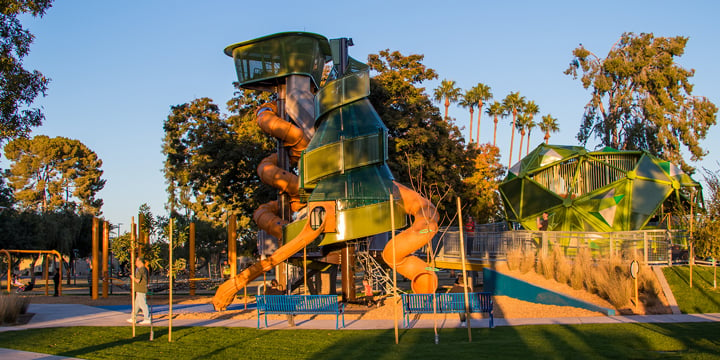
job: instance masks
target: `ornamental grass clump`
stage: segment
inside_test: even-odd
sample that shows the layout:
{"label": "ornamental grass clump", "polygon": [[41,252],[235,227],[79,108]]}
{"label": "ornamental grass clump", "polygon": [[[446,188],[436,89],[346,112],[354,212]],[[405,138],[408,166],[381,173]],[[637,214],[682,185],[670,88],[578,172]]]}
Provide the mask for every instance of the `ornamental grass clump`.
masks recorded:
{"label": "ornamental grass clump", "polygon": [[535,251],[531,250],[525,250],[523,253],[522,260],[520,266],[520,272],[524,274],[527,273],[533,269],[535,265]]}
{"label": "ornamental grass clump", "polygon": [[593,278],[597,286],[599,294],[610,302],[615,308],[623,308],[629,301],[633,291],[632,282],[628,274],[628,266],[624,263],[620,257],[613,256],[608,259],[601,261],[593,272]]}
{"label": "ornamental grass clump", "polygon": [[26,313],[30,302],[29,297],[16,295],[17,294],[6,294],[0,295],[0,311],[1,321],[6,324],[14,324],[17,320],[19,315]]}
{"label": "ornamental grass clump", "polygon": [[512,249],[514,250],[510,250],[507,254],[507,263],[509,270],[514,271],[516,271],[520,269],[520,267],[523,255],[521,249]]}
{"label": "ornamental grass clump", "polygon": [[554,277],[556,281],[563,284],[567,284],[570,278],[572,270],[571,266],[560,247],[554,247],[552,254],[552,258],[554,270]]}

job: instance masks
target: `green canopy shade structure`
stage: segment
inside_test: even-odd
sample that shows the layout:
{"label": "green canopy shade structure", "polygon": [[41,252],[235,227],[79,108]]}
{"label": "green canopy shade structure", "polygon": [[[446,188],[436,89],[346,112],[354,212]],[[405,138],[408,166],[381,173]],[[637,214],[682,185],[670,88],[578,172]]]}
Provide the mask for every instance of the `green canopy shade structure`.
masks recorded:
{"label": "green canopy shade structure", "polygon": [[[701,191],[700,184],[674,164],[656,157],[644,151],[621,151],[607,147],[599,151],[590,151],[578,146],[541,145],[509,169],[508,174],[499,187],[508,221],[520,223],[526,229],[537,230],[537,219],[545,212],[549,214],[548,230],[559,231],[587,231],[602,232],[640,230],[645,229],[667,199],[674,197],[678,202],[687,201],[688,193]],[[693,198],[699,203],[703,197],[699,195]]]}

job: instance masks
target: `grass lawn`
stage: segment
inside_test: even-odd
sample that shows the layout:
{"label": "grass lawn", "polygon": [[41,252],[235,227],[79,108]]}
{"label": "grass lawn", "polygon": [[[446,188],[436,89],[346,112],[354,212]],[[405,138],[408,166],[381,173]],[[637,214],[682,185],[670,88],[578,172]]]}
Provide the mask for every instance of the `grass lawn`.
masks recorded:
{"label": "grass lawn", "polygon": [[[663,268],[663,272],[677,301],[681,311],[684,313],[720,313],[720,286],[716,289],[713,288],[713,267],[697,266],[693,266],[693,288],[689,288],[689,266],[673,266]],[[720,279],[720,268],[717,275]]]}
{"label": "grass lawn", "polygon": [[442,329],[440,335],[440,345],[434,345],[433,329],[420,329],[400,330],[400,344],[395,346],[393,330],[360,331],[286,330],[261,330],[242,328],[191,327],[173,329],[173,343],[167,343],[167,328],[158,328],[155,332],[155,341],[149,343],[149,327],[138,327],[138,336],[132,339],[130,327],[72,327],[0,332],[0,347],[91,359],[114,359],[125,358],[148,359],[315,359],[414,359],[525,358],[675,358],[679,357],[720,358],[720,323],[681,324],[594,324],[569,326],[555,325],[485,328],[473,329],[473,343],[468,343],[466,329]]}

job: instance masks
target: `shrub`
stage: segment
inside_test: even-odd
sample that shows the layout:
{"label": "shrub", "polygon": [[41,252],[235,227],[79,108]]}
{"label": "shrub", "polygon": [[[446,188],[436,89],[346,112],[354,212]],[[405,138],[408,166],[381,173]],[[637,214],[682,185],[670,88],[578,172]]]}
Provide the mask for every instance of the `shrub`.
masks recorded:
{"label": "shrub", "polygon": [[632,295],[633,287],[628,272],[628,266],[624,264],[621,258],[617,257],[613,257],[602,262],[595,273],[596,275],[595,280],[600,294],[604,297],[616,308],[620,308],[626,305]]}
{"label": "shrub", "polygon": [[19,296],[15,294],[10,294],[6,295],[0,295],[0,311],[1,321],[5,323],[12,324],[16,322],[19,315],[24,314],[27,310],[29,304],[30,298],[23,296]]}
{"label": "shrub", "polygon": [[555,247],[552,254],[552,258],[554,269],[554,277],[556,281],[560,283],[567,284],[570,278],[572,270],[571,267],[563,253],[562,249],[559,247]]}
{"label": "shrub", "polygon": [[660,297],[661,287],[654,273],[650,267],[646,265],[641,265],[638,275],[638,291],[644,294],[645,304],[648,308],[654,306],[660,303]]}
{"label": "shrub", "polygon": [[523,253],[522,260],[520,266],[520,271],[524,274],[530,271],[534,268],[535,264],[535,252],[531,250],[525,250]]}
{"label": "shrub", "polygon": [[523,255],[521,249],[512,249],[514,250],[510,250],[507,254],[507,263],[509,270],[514,271],[519,270]]}
{"label": "shrub", "polygon": [[[570,284],[573,289],[580,290],[584,287],[590,292],[594,292],[594,288],[591,277],[592,263],[592,259],[588,248],[578,249],[578,252],[572,263],[570,279]],[[587,286],[589,282],[590,286]]]}
{"label": "shrub", "polygon": [[552,257],[550,256],[540,256],[539,262],[542,269],[542,275],[547,279],[553,279],[554,277],[554,261]]}

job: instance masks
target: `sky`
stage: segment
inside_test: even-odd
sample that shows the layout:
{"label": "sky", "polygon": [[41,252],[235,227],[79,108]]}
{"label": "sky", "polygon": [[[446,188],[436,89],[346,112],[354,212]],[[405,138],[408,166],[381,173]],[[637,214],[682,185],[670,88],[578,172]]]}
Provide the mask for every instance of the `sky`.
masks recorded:
{"label": "sky", "polygon": [[[307,30],[330,38],[349,37],[355,42],[349,54],[360,61],[383,49],[397,50],[404,54],[425,54],[424,64],[439,73],[439,79],[422,84],[430,94],[443,78],[457,81],[457,86],[466,90],[480,82],[490,86],[497,101],[513,90],[540,105],[539,118],[547,113],[559,119],[560,132],[551,136],[551,143],[577,146],[576,136],[589,92],[564,72],[572,58],[572,50],[582,43],[585,48],[603,57],[624,32],[653,33],[657,36],[689,36],[685,54],[677,61],[682,67],[695,69],[694,94],[708,97],[714,104],[720,104],[720,74],[718,67],[720,28],[715,21],[720,7],[715,1],[509,1],[381,1],[345,2],[301,1],[120,1],[58,0],[43,18],[22,17],[23,24],[36,38],[24,63],[26,69],[37,69],[51,79],[47,96],[36,101],[46,116],[45,123],[33,131],[32,135],[64,136],[82,141],[102,158],[106,187],[97,195],[104,200],[103,216],[126,231],[140,204],[148,203],[155,214],[165,214],[166,186],[163,176],[162,125],[172,106],[207,96],[222,106],[231,98],[236,75],[232,60],[222,52],[227,45],[278,32]],[[710,154],[702,161],[691,165],[719,170],[715,154],[720,154],[719,129],[713,128],[701,144]],[[499,123],[498,138],[503,164],[507,164],[511,118]],[[451,105],[450,113],[467,137],[469,112]],[[482,118],[481,142],[492,142],[492,119]],[[541,143],[543,135],[537,129],[532,135],[531,148]]]}

